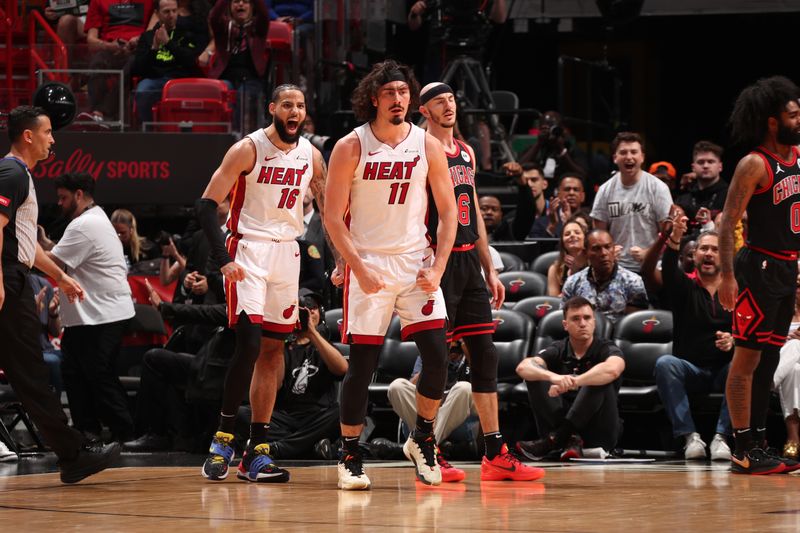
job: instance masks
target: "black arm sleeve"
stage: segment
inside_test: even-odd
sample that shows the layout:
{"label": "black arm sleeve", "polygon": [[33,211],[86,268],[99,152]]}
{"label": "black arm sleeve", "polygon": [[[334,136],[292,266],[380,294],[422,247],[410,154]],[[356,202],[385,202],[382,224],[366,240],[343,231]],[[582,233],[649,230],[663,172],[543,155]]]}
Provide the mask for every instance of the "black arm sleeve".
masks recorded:
{"label": "black arm sleeve", "polygon": [[518,185],[517,204],[516,212],[511,223],[511,229],[514,240],[524,240],[530,231],[536,217],[534,200],[529,187],[525,185]]}
{"label": "black arm sleeve", "polygon": [[214,200],[207,198],[199,198],[195,204],[196,216],[209,242],[210,250],[210,255],[221,267],[233,261],[225,248],[224,237],[219,228],[216,210],[218,204]]}

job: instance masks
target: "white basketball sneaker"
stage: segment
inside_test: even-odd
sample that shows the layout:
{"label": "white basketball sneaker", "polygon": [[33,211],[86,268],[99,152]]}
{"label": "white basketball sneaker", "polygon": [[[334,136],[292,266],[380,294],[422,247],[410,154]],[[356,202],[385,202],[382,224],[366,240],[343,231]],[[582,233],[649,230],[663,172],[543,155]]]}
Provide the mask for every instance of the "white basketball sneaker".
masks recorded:
{"label": "white basketball sneaker", "polygon": [[406,457],[415,464],[417,479],[426,485],[440,485],[442,481],[442,476],[440,467],[436,459],[436,442],[433,434],[423,435],[416,436],[416,430],[409,437],[403,447],[403,451]]}

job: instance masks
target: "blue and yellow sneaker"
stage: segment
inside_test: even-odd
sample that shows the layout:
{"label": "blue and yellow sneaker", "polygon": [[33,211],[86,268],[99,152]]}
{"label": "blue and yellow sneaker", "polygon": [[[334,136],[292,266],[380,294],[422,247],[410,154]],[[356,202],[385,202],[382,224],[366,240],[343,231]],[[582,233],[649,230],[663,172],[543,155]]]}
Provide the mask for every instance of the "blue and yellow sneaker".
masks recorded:
{"label": "blue and yellow sneaker", "polygon": [[228,474],[228,466],[233,459],[235,454],[234,448],[231,445],[234,435],[220,431],[217,431],[214,436],[209,450],[209,454],[202,468],[202,474],[206,479],[215,480],[222,480],[226,478]]}
{"label": "blue and yellow sneaker", "polygon": [[273,461],[269,454],[270,449],[268,444],[264,443],[252,447],[248,446],[239,465],[237,473],[237,478],[253,482],[272,483],[277,483],[288,482],[290,477],[289,472],[278,467]]}

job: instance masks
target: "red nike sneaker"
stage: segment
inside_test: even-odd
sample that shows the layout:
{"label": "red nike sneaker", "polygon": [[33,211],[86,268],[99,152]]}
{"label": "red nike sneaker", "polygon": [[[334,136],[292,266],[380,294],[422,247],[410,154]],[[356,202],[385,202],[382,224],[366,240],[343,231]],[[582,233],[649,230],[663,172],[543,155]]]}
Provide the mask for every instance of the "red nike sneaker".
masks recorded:
{"label": "red nike sneaker", "polygon": [[441,455],[437,445],[437,461],[440,467],[442,478],[442,482],[446,483],[451,482],[458,482],[464,480],[466,475],[464,471],[453,466]]}
{"label": "red nike sneaker", "polygon": [[509,453],[507,445],[503,444],[500,454],[491,460],[484,456],[482,460],[481,469],[481,481],[500,481],[504,480],[519,481],[532,481],[544,477],[545,473],[544,469],[523,464],[517,457]]}

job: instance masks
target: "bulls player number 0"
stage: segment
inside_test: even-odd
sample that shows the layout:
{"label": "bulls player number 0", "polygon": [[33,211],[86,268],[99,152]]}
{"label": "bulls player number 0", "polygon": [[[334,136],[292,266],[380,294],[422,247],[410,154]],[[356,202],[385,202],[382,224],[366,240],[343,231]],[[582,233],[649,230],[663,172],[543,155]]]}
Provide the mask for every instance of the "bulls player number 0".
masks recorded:
{"label": "bulls player number 0", "polygon": [[790,222],[792,232],[796,234],[800,233],[800,202],[796,202],[791,205],[790,214],[791,219]]}

